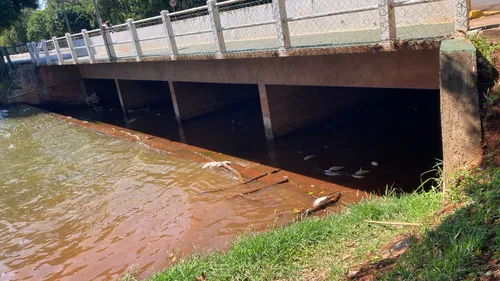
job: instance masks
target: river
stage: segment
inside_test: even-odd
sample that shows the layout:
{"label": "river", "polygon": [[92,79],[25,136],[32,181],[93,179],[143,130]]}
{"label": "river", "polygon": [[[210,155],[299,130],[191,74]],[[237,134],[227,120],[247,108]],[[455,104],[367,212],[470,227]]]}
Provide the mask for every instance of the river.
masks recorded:
{"label": "river", "polygon": [[[292,209],[308,206],[312,198],[303,192],[287,190],[285,194],[278,190],[261,200],[227,199],[227,194],[219,193],[200,196],[200,192],[233,185],[238,182],[236,177],[223,169],[202,169],[200,163],[151,149],[142,144],[103,135],[58,119],[34,108],[12,107],[0,110],[0,280],[106,280],[119,277],[134,265],[143,277],[163,268],[193,250],[225,249],[238,233],[265,230],[270,225],[289,221],[293,216]],[[278,220],[276,213],[289,212]]]}

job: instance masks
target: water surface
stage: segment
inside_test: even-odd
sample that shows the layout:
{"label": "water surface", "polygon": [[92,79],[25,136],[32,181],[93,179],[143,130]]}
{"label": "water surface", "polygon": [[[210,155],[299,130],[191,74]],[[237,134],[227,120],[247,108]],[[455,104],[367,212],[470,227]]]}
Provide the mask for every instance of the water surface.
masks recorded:
{"label": "water surface", "polygon": [[259,200],[227,199],[227,194],[199,195],[200,192],[237,184],[235,176],[220,169],[202,170],[200,164],[147,148],[143,145],[103,135],[58,119],[32,108],[13,107],[0,111],[0,280],[108,280],[121,275],[132,265],[136,265],[143,277],[156,270],[160,270],[180,256],[194,250],[224,249],[237,233],[262,230],[275,221],[278,213],[306,206],[311,200],[307,194],[292,190],[272,189],[261,193]]}

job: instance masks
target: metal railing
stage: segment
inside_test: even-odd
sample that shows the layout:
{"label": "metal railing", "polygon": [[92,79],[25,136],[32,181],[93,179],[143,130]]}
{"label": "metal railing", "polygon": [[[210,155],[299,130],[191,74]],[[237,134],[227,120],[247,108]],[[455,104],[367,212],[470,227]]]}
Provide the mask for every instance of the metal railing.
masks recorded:
{"label": "metal railing", "polygon": [[44,64],[90,63],[123,60],[141,61],[148,57],[166,58],[174,60],[184,56],[197,55],[213,55],[217,58],[223,58],[229,53],[241,53],[270,50],[277,50],[280,56],[284,56],[292,49],[316,48],[363,45],[377,43],[389,47],[395,40],[437,40],[468,29],[468,0],[341,0],[337,1],[325,0],[306,1],[300,0],[230,0],[218,3],[214,0],[208,0],[206,5],[172,13],[163,10],[158,16],[134,21],[130,18],[124,23],[112,27],[81,32],[41,41],[39,46],[34,42],[26,43],[33,63]]}

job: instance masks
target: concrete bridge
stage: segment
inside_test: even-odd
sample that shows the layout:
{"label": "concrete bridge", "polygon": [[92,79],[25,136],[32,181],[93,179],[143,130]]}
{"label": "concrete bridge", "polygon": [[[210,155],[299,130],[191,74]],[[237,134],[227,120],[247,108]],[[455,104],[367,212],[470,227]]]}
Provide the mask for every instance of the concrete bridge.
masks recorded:
{"label": "concrete bridge", "polygon": [[[209,0],[205,6],[169,14],[164,11],[157,17],[125,23],[106,30],[94,30],[43,41],[43,50],[37,50],[34,43],[28,43],[31,62],[39,67],[45,91],[37,94],[38,100],[85,100],[100,81],[112,85],[119,98],[123,111],[162,101],[172,102],[178,123],[243,101],[252,94],[259,95],[266,137],[271,140],[315,122],[356,101],[355,88],[440,89],[445,167],[449,172],[480,158],[481,134],[475,80],[475,48],[465,40],[443,40],[468,29],[468,0],[410,0],[406,1],[376,0],[343,1],[263,0],[251,1],[233,0],[217,3],[213,0]],[[339,95],[328,95],[335,86]]]}

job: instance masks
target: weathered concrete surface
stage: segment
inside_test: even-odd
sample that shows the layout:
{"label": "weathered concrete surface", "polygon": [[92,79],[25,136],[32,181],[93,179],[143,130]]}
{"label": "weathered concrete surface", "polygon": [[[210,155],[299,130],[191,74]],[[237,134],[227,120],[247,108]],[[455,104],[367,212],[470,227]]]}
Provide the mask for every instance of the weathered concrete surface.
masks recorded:
{"label": "weathered concrete surface", "polygon": [[482,154],[481,147],[481,125],[479,111],[479,105],[476,84],[477,80],[476,67],[476,50],[470,41],[462,39],[455,39],[442,41],[440,56],[441,84],[441,119],[443,150],[444,173],[446,178],[461,168],[478,163],[481,159]]}
{"label": "weathered concrete surface", "polygon": [[136,109],[157,104],[163,104],[170,101],[171,99],[168,82],[164,81],[145,81],[123,80],[118,80],[121,97],[123,101],[125,109]]}
{"label": "weathered concrete surface", "polygon": [[274,85],[267,85],[259,84],[259,92],[266,137],[269,141],[328,117],[340,112],[356,102],[358,99],[367,98],[354,91],[356,89],[325,87],[290,86]]}
{"label": "weathered concrete surface", "polygon": [[85,96],[80,79],[79,71],[76,66],[61,66],[57,68],[54,67],[40,66],[40,72],[46,88],[47,86],[47,100],[54,101],[85,101]]}
{"label": "weathered concrete surface", "polygon": [[19,64],[17,69],[13,77],[13,82],[9,92],[5,98],[5,103],[27,103],[35,105],[45,101],[63,101],[80,102],[85,100],[82,89],[78,68],[74,66],[64,66],[59,68],[47,67],[43,66],[37,67],[31,64]]}
{"label": "weathered concrete surface", "polygon": [[201,83],[179,82],[169,82],[170,90],[177,120],[179,122],[193,118],[231,105],[245,100],[249,98],[253,95],[257,96],[257,85],[251,85],[220,84],[212,83]]}
{"label": "weathered concrete surface", "polygon": [[42,100],[47,99],[47,90],[43,86],[43,81],[38,68],[31,64],[19,64],[17,69],[12,78],[13,79],[12,84],[8,92],[4,98],[3,97],[3,102],[8,103],[18,103],[39,104]]}
{"label": "weathered concrete surface", "polygon": [[[107,63],[78,65],[83,78],[137,80],[175,81],[192,82],[242,84],[291,85],[316,86],[362,87],[395,88],[434,89],[439,89],[439,49],[425,49],[423,50],[406,50],[379,52],[341,54],[319,56],[306,56],[213,60],[190,60],[118,63],[112,64]],[[56,68],[61,66],[50,66]]]}

